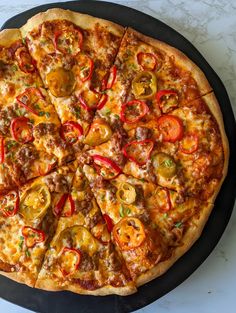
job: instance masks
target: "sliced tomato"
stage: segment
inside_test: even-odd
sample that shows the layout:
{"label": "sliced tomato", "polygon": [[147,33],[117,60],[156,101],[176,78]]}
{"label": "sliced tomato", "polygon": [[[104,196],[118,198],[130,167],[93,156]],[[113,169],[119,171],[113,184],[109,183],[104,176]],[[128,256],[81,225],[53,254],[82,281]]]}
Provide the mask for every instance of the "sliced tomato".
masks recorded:
{"label": "sliced tomato", "polygon": [[28,248],[32,248],[33,247],[38,243],[44,242],[46,237],[44,232],[42,230],[36,229],[32,227],[28,226],[24,226],[22,229],[22,234],[25,240],[25,243]]}
{"label": "sliced tomato", "polygon": [[161,90],[157,92],[156,97],[157,103],[159,106],[159,107],[163,113],[167,113],[178,106],[178,94],[176,91],[172,90]]}
{"label": "sliced tomato", "polygon": [[137,55],[137,59],[138,63],[142,68],[143,70],[150,71],[154,71],[157,67],[157,58],[154,53],[149,53],[139,52]]}
{"label": "sliced tomato", "polygon": [[67,199],[68,199],[68,195],[70,194],[66,193],[62,195],[57,203],[53,209],[53,211],[54,215],[58,217],[60,216],[62,211]]}
{"label": "sliced tomato", "polygon": [[109,215],[107,214],[103,214],[103,217],[106,223],[107,227],[109,233],[111,233],[114,226],[113,222]]}
{"label": "sliced tomato", "polygon": [[121,109],[121,113],[120,117],[123,122],[130,124],[138,122],[140,120],[148,113],[149,109],[145,102],[140,100],[132,100],[122,105]]}
{"label": "sliced tomato", "polygon": [[197,150],[199,146],[199,138],[196,134],[192,133],[188,133],[190,134],[185,135],[180,144],[179,150],[184,153],[187,154],[191,154],[197,151]]}
{"label": "sliced tomato", "polygon": [[81,105],[85,110],[89,111],[98,109],[98,110],[103,108],[103,107],[107,101],[108,97],[106,94],[102,94],[92,89],[88,89],[90,90],[85,90],[80,94],[79,99]]}
{"label": "sliced tomato", "polygon": [[125,156],[126,157],[140,166],[145,165],[150,158],[150,156],[154,146],[154,142],[152,140],[148,139],[140,141],[133,141],[128,143],[123,147],[122,151]]}
{"label": "sliced tomato", "polygon": [[73,274],[78,268],[80,264],[81,260],[81,253],[79,249],[64,247],[60,255],[60,261],[59,261],[61,273],[64,275],[62,276],[67,276]]}
{"label": "sliced tomato", "polygon": [[163,137],[163,141],[166,142],[171,142],[173,143],[177,141],[182,139],[184,131],[183,124],[182,120],[178,117],[173,115],[163,115],[159,117],[157,121],[158,128],[160,132]]}
{"label": "sliced tomato", "polygon": [[92,156],[95,164],[95,167],[99,174],[103,176],[103,178],[108,180],[116,178],[122,171],[121,169],[115,162],[108,158],[100,155],[94,155]]}
{"label": "sliced tomato", "polygon": [[25,90],[22,94],[21,94],[16,97],[18,103],[24,107],[30,112],[34,114],[39,116],[45,113],[42,110],[41,112],[40,104],[45,101],[45,97],[42,94],[39,88],[31,87],[26,89]]}
{"label": "sliced tomato", "polygon": [[54,41],[54,45],[56,50],[64,54],[70,54],[74,56],[76,56],[81,50],[82,45],[83,41],[83,35],[81,30],[77,28],[70,28],[72,29],[61,31],[59,31],[55,32]]}
{"label": "sliced tomato", "polygon": [[83,130],[82,126],[78,123],[73,121],[68,121],[62,125],[60,130],[60,134],[64,141],[71,145],[77,142],[79,139],[83,134]]}
{"label": "sliced tomato", "polygon": [[115,240],[121,250],[130,250],[138,248],[143,242],[145,240],[146,236],[143,224],[142,223],[138,218],[130,217],[124,217],[115,225],[112,232]]}
{"label": "sliced tomato", "polygon": [[19,195],[17,191],[12,191],[0,199],[0,212],[2,212],[3,216],[7,217],[11,217],[18,213],[19,207]]}
{"label": "sliced tomato", "polygon": [[82,82],[84,82],[90,79],[91,79],[94,67],[94,62],[91,58],[84,54],[78,54],[77,59],[77,61],[79,69],[79,77]]}
{"label": "sliced tomato", "polygon": [[4,137],[0,137],[0,164],[4,163],[5,157],[5,152],[4,141]]}
{"label": "sliced tomato", "polygon": [[20,117],[14,118],[11,122],[10,130],[11,128],[11,134],[15,141],[22,143],[32,142],[34,140],[33,133],[33,126],[28,118],[21,116],[23,117]]}
{"label": "sliced tomato", "polygon": [[103,78],[102,83],[102,91],[107,90],[112,88],[116,80],[117,74],[117,69],[116,65],[113,65],[110,70],[108,74]]}
{"label": "sliced tomato", "polygon": [[35,72],[36,69],[35,68],[34,62],[27,49],[25,48],[27,47],[21,47],[17,49],[15,53],[16,59],[21,70],[26,73],[31,73]]}

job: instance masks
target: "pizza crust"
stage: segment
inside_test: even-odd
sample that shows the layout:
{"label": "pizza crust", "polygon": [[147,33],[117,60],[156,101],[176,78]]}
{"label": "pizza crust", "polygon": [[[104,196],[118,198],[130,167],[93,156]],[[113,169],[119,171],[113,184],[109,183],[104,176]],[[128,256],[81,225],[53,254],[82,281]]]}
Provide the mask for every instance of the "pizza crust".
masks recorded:
{"label": "pizza crust", "polygon": [[138,287],[160,276],[166,272],[178,259],[186,253],[197,240],[199,238],[206,223],[214,206],[213,204],[208,203],[202,210],[199,218],[193,217],[192,221],[193,227],[189,228],[183,237],[180,245],[174,250],[172,255],[169,259],[158,264],[153,268],[147,272],[143,274],[138,277],[136,282]]}
{"label": "pizza crust", "polygon": [[176,63],[186,70],[187,71],[191,72],[193,78],[195,79],[199,89],[201,96],[202,96],[212,91],[212,89],[205,75],[199,67],[193,62],[183,53],[175,48],[165,43],[153,38],[144,35],[131,28],[128,28],[127,32],[129,32],[134,35],[140,40],[146,43],[155,47],[155,48],[163,50],[169,57],[174,56]]}
{"label": "pizza crust", "polygon": [[34,287],[35,283],[35,280],[30,278],[26,273],[14,272],[8,272],[0,271],[0,273],[1,275],[6,277],[12,280],[22,284],[25,284],[30,287]]}
{"label": "pizza crust", "polygon": [[24,26],[22,26],[20,30],[23,37],[26,37],[29,32],[36,28],[41,24],[46,21],[58,19],[65,19],[77,25],[83,29],[92,29],[98,23],[106,27],[108,31],[112,32],[115,36],[122,36],[124,31],[123,27],[110,21],[94,17],[89,15],[62,9],[58,8],[53,8],[55,9],[50,9],[45,12],[42,12],[34,16],[30,19],[27,22]]}
{"label": "pizza crust", "polygon": [[215,200],[220,190],[228,171],[228,166],[230,153],[228,140],[225,131],[224,123],[222,114],[220,108],[220,106],[213,92],[210,93],[202,97],[206,104],[209,109],[216,120],[220,131],[223,148],[224,154],[224,164],[223,168],[222,177],[216,188],[214,193],[208,201],[212,203],[214,203]]}
{"label": "pizza crust", "polygon": [[127,285],[123,287],[114,287],[110,285],[105,286],[95,290],[87,290],[83,289],[79,286],[74,285],[76,284],[72,284],[69,286],[58,286],[53,279],[44,277],[38,279],[35,286],[37,288],[49,291],[60,291],[65,290],[70,291],[81,294],[86,295],[102,296],[114,294],[122,296],[130,295],[136,292],[137,290],[135,286],[133,285]]}
{"label": "pizza crust", "polygon": [[0,45],[7,47],[9,46],[18,40],[22,40],[21,34],[19,30],[20,29],[4,29],[4,30],[0,32]]}

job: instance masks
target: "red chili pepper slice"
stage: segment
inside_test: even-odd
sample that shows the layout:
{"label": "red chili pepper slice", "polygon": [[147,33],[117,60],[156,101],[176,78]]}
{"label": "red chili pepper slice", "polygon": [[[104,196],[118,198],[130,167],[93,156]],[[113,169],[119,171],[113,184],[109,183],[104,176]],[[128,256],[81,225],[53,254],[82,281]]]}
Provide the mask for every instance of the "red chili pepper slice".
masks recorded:
{"label": "red chili pepper slice", "polygon": [[109,215],[105,214],[103,214],[103,217],[106,223],[108,232],[111,233],[114,226],[113,222]]}
{"label": "red chili pepper slice", "polygon": [[122,151],[125,156],[126,157],[130,160],[134,162],[138,165],[140,166],[145,165],[150,158],[150,156],[154,146],[154,142],[150,139],[145,139],[147,140],[137,141],[133,141],[128,143],[123,147]]}
{"label": "red chili pepper slice", "polygon": [[53,209],[53,211],[54,215],[58,217],[60,216],[62,211],[67,199],[69,194],[68,193],[64,193],[66,194],[63,194]]}
{"label": "red chili pepper slice", "polygon": [[41,114],[39,103],[40,101],[45,100],[45,97],[44,97],[39,89],[34,87],[30,87],[30,88],[25,89],[25,91],[21,94],[16,97],[18,103],[24,107],[29,111],[38,116]]}
{"label": "red chili pepper slice", "polygon": [[139,52],[137,55],[137,59],[138,63],[142,68],[143,70],[150,71],[154,71],[156,69],[157,65],[157,58],[153,53],[149,53]]}
{"label": "red chili pepper slice", "polygon": [[46,237],[44,232],[41,230],[39,230],[29,226],[24,226],[22,229],[22,234],[25,240],[25,243],[28,248],[32,248],[33,247],[38,243],[44,242]]}
{"label": "red chili pepper slice", "polygon": [[[75,211],[75,203],[71,195],[72,194],[68,194],[68,196],[65,202],[63,210],[60,215],[62,217],[69,217],[73,215]],[[68,211],[67,209],[68,207]]]}
{"label": "red chili pepper slice", "polygon": [[64,141],[65,141],[70,145],[71,145],[78,141],[78,140],[83,134],[83,130],[82,126],[78,123],[73,121],[68,121],[61,126],[60,130],[60,134]]}
{"label": "red chili pepper slice", "polygon": [[19,196],[18,192],[14,191],[12,191],[9,193],[0,200],[0,209],[4,217],[11,217],[15,215],[18,211],[19,207]]}
{"label": "red chili pepper slice", "polygon": [[160,116],[157,121],[158,128],[161,133],[163,137],[163,141],[166,142],[171,142],[173,143],[177,141],[182,139],[184,130],[182,120],[176,116],[172,115],[162,115],[164,116]]}
{"label": "red chili pepper slice", "polygon": [[[67,276],[72,274],[78,269],[81,259],[81,253],[79,249],[64,247],[60,255],[60,269],[63,276]],[[68,256],[70,253],[73,257],[73,262],[68,262],[70,261],[68,257]]]}
{"label": "red chili pepper slice", "polygon": [[4,139],[3,137],[0,137],[0,164],[4,163],[5,155]]}
{"label": "red chili pepper slice", "polygon": [[83,40],[83,36],[81,31],[77,28],[78,29],[73,29],[65,31],[59,31],[55,32],[54,42],[54,46],[57,51],[59,51],[64,54],[71,54],[72,56],[76,56],[80,51],[82,46]]}
{"label": "red chili pepper slice", "polygon": [[34,62],[32,58],[29,53],[25,47],[21,47],[17,49],[15,53],[16,59],[21,70],[26,73],[31,73],[35,72],[36,68],[35,70]]}
{"label": "red chili pepper slice", "polygon": [[96,166],[96,168],[100,175],[101,175],[106,179],[108,180],[116,178],[122,171],[121,169],[115,162],[108,158],[100,155],[94,155],[92,156],[95,164],[100,166],[99,167],[98,169]]}
{"label": "red chili pepper slice", "polygon": [[197,151],[199,144],[199,138],[196,134],[190,133],[183,138],[180,144],[179,150],[184,153],[187,154],[191,154],[196,151]]}
{"label": "red chili pepper slice", "polygon": [[163,193],[163,200],[164,204],[161,207],[161,211],[166,212],[170,210],[171,210],[172,206],[170,197],[170,193],[168,189],[166,188],[162,188],[161,192]]}
{"label": "red chili pepper slice", "polygon": [[89,111],[97,109],[102,109],[106,102],[107,102],[108,96],[105,94],[101,94],[95,90],[90,89],[84,91],[80,94],[79,99],[80,103],[85,110]]}
{"label": "red chili pepper slice", "polygon": [[157,92],[156,97],[157,103],[162,111],[163,113],[167,113],[172,109],[177,107],[178,105],[178,94],[176,91],[172,90],[161,90]]}
{"label": "red chili pepper slice", "polygon": [[112,88],[116,80],[117,74],[117,69],[116,65],[113,65],[110,69],[109,73],[105,75],[105,76],[102,81],[102,91],[107,90]]}
{"label": "red chili pepper slice", "polygon": [[122,121],[129,124],[136,123],[148,113],[149,109],[145,102],[140,100],[132,100],[122,105],[120,117]]}
{"label": "red chili pepper slice", "polygon": [[33,133],[33,125],[31,124],[29,119],[25,117],[18,117],[16,118],[12,119],[10,128],[11,130],[11,134],[15,141],[22,143],[32,142],[34,140]]}
{"label": "red chili pepper slice", "polygon": [[79,77],[82,82],[84,82],[90,79],[92,75],[94,67],[94,62],[91,58],[84,54],[80,54],[77,56],[77,60],[80,71],[79,73]]}
{"label": "red chili pepper slice", "polygon": [[108,99],[108,95],[106,94],[102,94],[97,105],[97,110],[99,110],[103,108],[106,103]]}

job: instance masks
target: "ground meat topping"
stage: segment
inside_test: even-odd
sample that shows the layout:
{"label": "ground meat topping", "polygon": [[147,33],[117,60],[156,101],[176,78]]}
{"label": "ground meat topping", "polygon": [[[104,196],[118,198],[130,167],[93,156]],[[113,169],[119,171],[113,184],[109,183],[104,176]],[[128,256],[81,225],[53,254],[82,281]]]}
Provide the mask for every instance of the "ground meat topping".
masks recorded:
{"label": "ground meat topping", "polygon": [[87,192],[85,196],[85,199],[81,201],[75,200],[75,208],[77,213],[80,212],[84,215],[86,216],[92,208],[93,206],[92,201],[93,195],[91,193]]}
{"label": "ground meat topping", "polygon": [[56,125],[53,123],[40,123],[34,127],[34,134],[35,138],[41,138],[39,137],[44,136],[48,134],[50,134],[51,135],[56,133]]}
{"label": "ground meat topping", "polygon": [[29,144],[24,144],[18,152],[16,157],[18,161],[21,165],[25,165],[26,163],[30,163],[38,158],[38,152],[33,145]]}
{"label": "ground meat topping", "polygon": [[109,243],[108,248],[108,254],[107,252],[108,257],[105,258],[104,261],[109,271],[117,271],[121,270],[121,264],[115,252],[114,247],[111,243]]}
{"label": "ground meat topping", "polygon": [[145,140],[149,138],[151,134],[151,130],[149,128],[143,127],[137,127],[136,130],[135,135],[137,140]]}
{"label": "ground meat topping", "polygon": [[66,193],[69,192],[69,187],[68,183],[66,179],[63,175],[56,173],[52,173],[52,174],[44,178],[46,184],[48,185],[50,192]]}
{"label": "ground meat topping", "polygon": [[85,272],[98,269],[98,258],[95,256],[91,257],[87,252],[83,251],[81,251],[82,257],[81,256],[81,261],[79,266],[79,270]]}

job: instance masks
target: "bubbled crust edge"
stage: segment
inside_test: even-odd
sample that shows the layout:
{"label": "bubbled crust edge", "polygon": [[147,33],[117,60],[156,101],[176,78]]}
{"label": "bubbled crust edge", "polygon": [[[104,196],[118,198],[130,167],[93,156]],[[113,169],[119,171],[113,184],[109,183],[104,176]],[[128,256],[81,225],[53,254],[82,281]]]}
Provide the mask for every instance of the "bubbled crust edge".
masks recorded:
{"label": "bubbled crust edge", "polygon": [[28,20],[27,23],[20,28],[21,33],[23,37],[26,37],[29,32],[36,28],[41,24],[46,21],[58,19],[65,19],[72,22],[77,25],[83,29],[89,29],[93,28],[98,23],[107,28],[107,30],[111,32],[115,35],[120,37],[123,35],[124,29],[123,27],[110,21],[91,16],[89,15],[62,9],[58,8],[54,8],[48,10],[44,12],[39,13]]}

